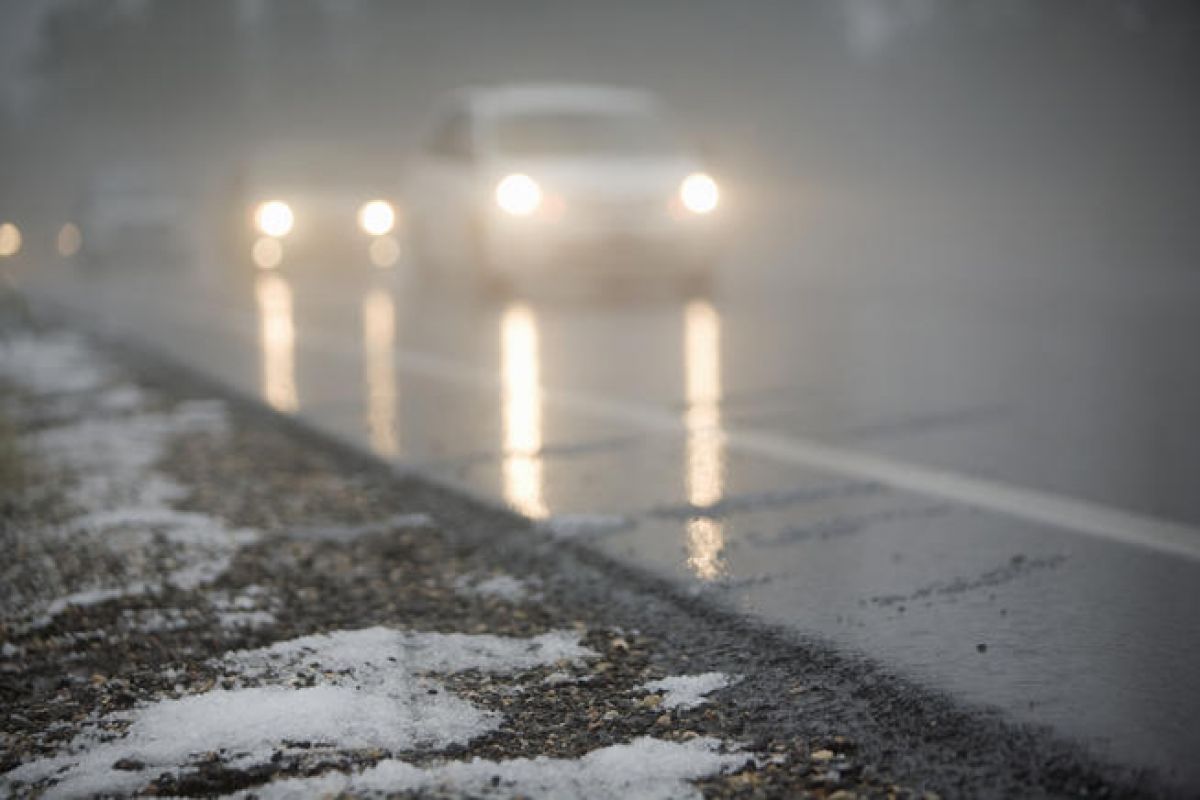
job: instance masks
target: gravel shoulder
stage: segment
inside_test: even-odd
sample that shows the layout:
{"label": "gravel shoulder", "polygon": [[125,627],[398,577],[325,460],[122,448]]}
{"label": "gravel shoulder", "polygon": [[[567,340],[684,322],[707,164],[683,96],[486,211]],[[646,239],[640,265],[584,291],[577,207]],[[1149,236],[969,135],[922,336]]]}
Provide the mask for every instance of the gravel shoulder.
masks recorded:
{"label": "gravel shoulder", "polygon": [[519,518],[390,468],[144,353],[38,323],[10,296],[0,306],[0,536],[6,558],[0,568],[0,791],[12,795],[310,796],[316,794],[437,796],[746,797],[1138,797],[1170,794],[1150,776],[1125,773],[1095,762],[1044,732],[1011,726],[993,712],[962,707],[859,659],[764,628],[614,565],[579,545],[550,538]]}

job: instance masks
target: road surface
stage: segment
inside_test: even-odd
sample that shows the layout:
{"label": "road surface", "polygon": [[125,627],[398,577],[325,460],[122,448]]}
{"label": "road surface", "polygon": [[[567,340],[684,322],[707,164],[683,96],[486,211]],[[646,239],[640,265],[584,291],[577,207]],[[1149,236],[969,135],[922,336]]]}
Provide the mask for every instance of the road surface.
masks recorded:
{"label": "road surface", "polygon": [[[26,293],[110,334],[168,356],[400,466],[507,506],[620,561],[764,621],[860,654],[971,704],[999,708],[1012,719],[1051,727],[1109,760],[1157,769],[1185,785],[1200,786],[1196,716],[1200,709],[1200,547],[1199,316],[1200,274],[1179,255],[1196,242],[1149,247],[1137,263],[1076,233],[1069,204],[1033,203],[1021,193],[938,196],[918,204],[806,185],[752,223],[743,217],[712,296],[686,298],[651,281],[608,293],[565,280],[494,299],[419,282],[407,264],[382,272],[352,258],[251,274],[210,251],[186,265],[167,263],[125,268],[29,261],[16,278]],[[1125,221],[1129,241],[1150,241],[1135,216]]]}

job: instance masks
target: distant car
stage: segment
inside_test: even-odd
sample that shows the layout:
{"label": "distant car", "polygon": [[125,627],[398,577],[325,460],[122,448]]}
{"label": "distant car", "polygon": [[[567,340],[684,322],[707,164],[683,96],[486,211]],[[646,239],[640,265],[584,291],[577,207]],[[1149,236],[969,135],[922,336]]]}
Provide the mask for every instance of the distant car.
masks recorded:
{"label": "distant car", "polygon": [[190,226],[187,204],[174,177],[164,166],[145,163],[109,165],[92,176],[81,197],[76,213],[78,226],[66,225],[63,230],[74,230],[74,247],[65,248],[60,234],[59,250],[65,255],[81,254],[90,264],[133,264],[145,262],[164,267],[176,265],[186,256]]}
{"label": "distant car", "polygon": [[576,85],[513,85],[456,91],[442,103],[407,174],[405,192],[409,234],[418,262],[439,272],[460,269],[486,285],[503,284],[525,276],[664,273],[700,283],[708,282],[716,258],[719,187],[672,128],[660,102],[646,90]]}
{"label": "distant car", "polygon": [[259,149],[242,163],[232,182],[236,259],[263,268],[304,265],[336,270],[366,263],[390,268],[400,256],[398,236],[399,210],[394,198],[398,168],[342,143],[279,143]]}

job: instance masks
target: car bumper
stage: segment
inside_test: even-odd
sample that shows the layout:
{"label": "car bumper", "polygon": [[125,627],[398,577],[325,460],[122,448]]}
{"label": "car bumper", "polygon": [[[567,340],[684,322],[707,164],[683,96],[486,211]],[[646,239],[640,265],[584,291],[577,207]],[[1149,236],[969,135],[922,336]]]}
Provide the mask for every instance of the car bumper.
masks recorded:
{"label": "car bumper", "polygon": [[651,272],[694,272],[719,260],[720,240],[712,226],[680,223],[676,225],[574,228],[557,228],[547,224],[523,226],[506,222],[493,227],[488,245],[488,266],[499,273],[515,276],[532,273],[564,273],[637,274]]}

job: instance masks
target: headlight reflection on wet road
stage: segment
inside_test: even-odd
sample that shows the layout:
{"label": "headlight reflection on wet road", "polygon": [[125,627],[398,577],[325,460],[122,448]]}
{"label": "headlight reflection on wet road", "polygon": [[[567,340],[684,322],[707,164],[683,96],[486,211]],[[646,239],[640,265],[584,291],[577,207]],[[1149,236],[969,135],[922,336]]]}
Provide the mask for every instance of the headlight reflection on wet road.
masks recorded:
{"label": "headlight reflection on wet road", "polygon": [[549,513],[543,494],[543,466],[540,453],[543,439],[542,395],[538,333],[535,317],[529,308],[521,304],[511,304],[503,312],[500,323],[500,340],[501,398],[503,437],[503,491],[506,502],[517,511],[533,519],[544,519]]}
{"label": "headlight reflection on wet road", "polygon": [[277,274],[259,274],[256,281],[256,297],[259,320],[259,338],[261,361],[261,391],[266,402],[277,410],[290,413],[298,411],[299,403],[295,377],[295,334],[291,288],[286,280]]}
{"label": "headlight reflection on wet road", "polygon": [[375,452],[387,458],[399,455],[399,437],[397,427],[397,392],[395,354],[395,301],[386,289],[374,287],[365,294],[362,305],[365,372],[366,416],[370,445]]}
{"label": "headlight reflection on wet road", "polygon": [[[685,309],[684,342],[686,408],[685,416],[686,440],[685,471],[687,499],[693,506],[708,506],[721,499],[724,481],[724,438],[720,417],[721,384],[720,369],[720,320],[717,312],[710,302],[697,300],[689,303]],[[696,517],[687,522],[687,563],[696,576],[704,580],[712,580],[721,576],[726,568],[720,555],[724,546],[723,523],[710,518]]]}

